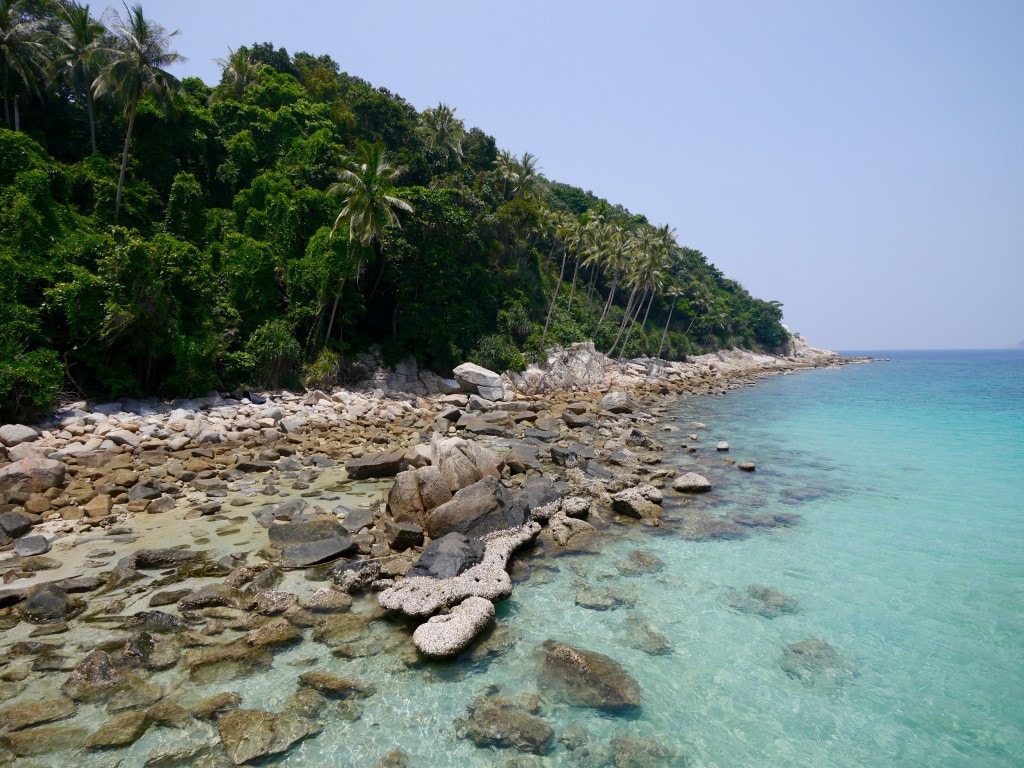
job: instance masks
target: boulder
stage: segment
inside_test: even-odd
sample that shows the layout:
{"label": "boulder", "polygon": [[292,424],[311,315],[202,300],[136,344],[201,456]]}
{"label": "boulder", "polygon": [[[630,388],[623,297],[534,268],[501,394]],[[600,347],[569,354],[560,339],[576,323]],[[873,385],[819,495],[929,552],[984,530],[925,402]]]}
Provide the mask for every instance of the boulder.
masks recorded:
{"label": "boulder", "polygon": [[60,689],[62,693],[76,701],[93,702],[107,698],[126,683],[126,674],[116,666],[111,658],[105,651],[95,650],[86,656],[71,673]]}
{"label": "boulder", "polygon": [[729,596],[728,601],[729,605],[736,610],[747,613],[757,614],[766,618],[774,618],[783,614],[792,613],[797,610],[797,601],[793,598],[764,585],[752,584],[746,588],[745,593],[734,593]]}
{"label": "boulder", "polygon": [[60,461],[38,457],[29,457],[0,468],[0,503],[23,503],[32,493],[42,493],[49,489],[62,486],[65,479],[65,465]]}
{"label": "boulder", "polygon": [[722,452],[726,452],[730,450],[730,446],[728,442],[724,441],[721,441],[716,444],[716,450]]}
{"label": "boulder", "polygon": [[417,469],[398,473],[387,500],[389,510],[396,521],[415,523],[422,526],[426,520],[426,513],[451,500],[452,492],[439,469],[431,464]]}
{"label": "boulder", "polygon": [[176,567],[208,558],[207,552],[179,549],[142,549],[135,552],[131,557],[131,566],[137,569],[160,569]]}
{"label": "boulder", "polygon": [[329,698],[336,699],[352,699],[365,698],[373,695],[376,691],[375,687],[355,679],[347,678],[319,671],[311,671],[299,675],[299,685],[312,689]]}
{"label": "boulder", "polygon": [[455,656],[471,644],[474,638],[493,622],[495,614],[494,604],[489,600],[482,597],[471,596],[445,614],[434,616],[416,628],[413,634],[413,642],[417,649],[426,656],[440,658]]}
{"label": "boulder", "polygon": [[539,682],[542,687],[550,690],[573,706],[594,708],[613,713],[626,712],[640,708],[642,694],[639,684],[614,660],[600,653],[581,649],[549,639],[538,648]]}
{"label": "boulder", "polygon": [[505,400],[505,390],[500,376],[495,372],[472,363],[463,363],[455,368],[453,372],[454,377],[464,391],[477,394],[488,400],[495,401]]}
{"label": "boulder", "polygon": [[613,413],[632,413],[636,407],[636,403],[631,394],[624,392],[619,391],[607,393],[600,401],[599,407],[604,410]]}
{"label": "boulder", "polygon": [[641,485],[618,492],[612,496],[613,510],[617,513],[649,522],[658,520],[662,513],[660,505],[662,501],[661,492],[649,485]]}
{"label": "boulder", "polygon": [[334,518],[321,517],[302,522],[271,525],[267,530],[271,544],[282,550],[281,562],[284,567],[305,567],[337,558],[355,549],[357,545],[348,536],[344,527]]}
{"label": "boulder", "polygon": [[0,534],[5,534],[11,538],[17,538],[22,536],[30,531],[35,521],[32,517],[25,513],[13,510],[0,513]]}
{"label": "boulder", "polygon": [[503,460],[505,465],[509,470],[511,474],[525,474],[530,471],[542,473],[543,468],[538,459],[538,450],[535,446],[519,443],[511,445]]}
{"label": "boulder", "polygon": [[690,472],[677,477],[672,484],[673,489],[680,492],[693,493],[708,492],[711,488],[711,484],[709,480],[698,473]]}
{"label": "boulder", "polygon": [[554,736],[553,728],[542,719],[531,714],[523,707],[496,693],[489,693],[474,700],[467,707],[468,716],[458,722],[458,736],[471,740],[477,747],[513,748],[523,752],[541,755],[547,753]]}
{"label": "boulder", "polygon": [[431,464],[438,468],[450,490],[453,493],[478,481],[485,476],[500,477],[500,460],[494,452],[473,441],[457,437],[441,439],[435,434],[431,444]]}
{"label": "boulder", "polygon": [[854,675],[854,668],[852,664],[840,656],[830,644],[819,638],[809,638],[787,646],[778,665],[788,676],[806,684],[812,684],[818,682],[834,681]]}
{"label": "boulder", "polygon": [[84,746],[88,749],[102,749],[128,746],[138,740],[147,730],[150,721],[146,711],[128,711],[107,722],[88,737]]}
{"label": "boulder", "polygon": [[73,617],[85,607],[83,603],[68,596],[65,590],[53,583],[44,583],[29,590],[25,599],[20,606],[20,614],[26,621],[37,624],[45,624],[62,623]]}
{"label": "boulder", "polygon": [[667,744],[661,739],[646,739],[633,736],[616,736],[610,741],[615,768],[672,768],[689,765],[689,762],[679,750]]}
{"label": "boulder", "polygon": [[405,449],[394,449],[353,459],[346,462],[345,468],[350,479],[361,479],[385,477],[393,477],[406,466]]}
{"label": "boulder", "polygon": [[49,541],[44,535],[26,535],[16,540],[13,547],[16,554],[23,557],[28,557],[46,554],[52,548]]}
{"label": "boulder", "polygon": [[39,432],[32,427],[21,424],[5,424],[0,427],[0,444],[9,447],[34,441],[39,438]]}
{"label": "boulder", "polygon": [[523,510],[512,505],[510,493],[497,479],[487,476],[472,485],[458,491],[450,501],[434,509],[428,516],[426,529],[431,538],[438,538],[450,532],[457,532],[472,537],[479,537],[486,534],[522,526],[526,521],[527,517]]}
{"label": "boulder", "polygon": [[431,541],[421,554],[408,575],[413,576],[427,576],[439,579],[451,578],[482,561],[485,551],[485,545],[480,539],[468,537],[458,532],[451,532]]}
{"label": "boulder", "polygon": [[284,752],[295,743],[320,731],[321,727],[313,721],[284,714],[280,715],[253,709],[232,709],[218,717],[216,725],[228,757],[236,765],[241,765],[257,759]]}
{"label": "boulder", "polygon": [[424,537],[424,531],[418,523],[389,520],[385,522],[384,527],[390,549],[400,552],[410,548],[422,545]]}

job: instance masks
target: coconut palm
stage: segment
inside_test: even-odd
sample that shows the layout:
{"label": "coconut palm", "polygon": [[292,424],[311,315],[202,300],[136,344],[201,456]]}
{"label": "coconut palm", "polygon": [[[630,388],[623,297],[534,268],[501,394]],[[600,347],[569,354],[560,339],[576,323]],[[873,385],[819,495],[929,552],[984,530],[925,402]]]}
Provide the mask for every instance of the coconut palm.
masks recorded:
{"label": "coconut palm", "polygon": [[[236,101],[242,101],[246,88],[257,83],[262,77],[263,65],[256,61],[247,47],[242,46],[237,49],[228,48],[229,54],[225,59],[215,59],[216,63],[222,67],[222,78],[221,83]],[[212,92],[208,101],[212,103],[223,97],[224,90],[218,88]]]}
{"label": "coconut palm", "polygon": [[517,163],[517,172],[514,186],[512,192],[512,197],[527,197],[532,194],[539,178],[539,171],[538,158],[528,152],[524,152],[523,156]]}
{"label": "coconut palm", "polygon": [[500,150],[497,154],[495,161],[495,167],[502,182],[502,197],[508,200],[508,189],[511,181],[513,187],[517,183],[519,176],[515,157],[507,150]]}
{"label": "coconut palm", "polygon": [[569,250],[567,242],[573,228],[573,220],[569,217],[546,208],[541,214],[543,223],[551,232],[554,245],[552,249],[552,254],[559,245],[562,251],[561,265],[555,289],[550,302],[541,339],[541,350],[545,351],[546,337],[553,311],[564,276]]}
{"label": "coconut palm", "polygon": [[103,58],[106,28],[100,21],[92,17],[89,4],[79,5],[72,1],[59,4],[59,25],[56,38],[63,50],[61,54],[54,62],[57,76],[63,77],[76,92],[84,94],[89,122],[91,149],[92,153],[97,153],[93,96],[92,88]]}
{"label": "coconut palm", "polygon": [[[17,94],[13,92],[18,83],[28,93],[36,92],[45,67],[45,48],[42,41],[42,25],[39,19],[29,13],[29,4],[23,0],[0,0],[0,90],[4,105],[4,116],[6,124],[20,131],[20,119]],[[12,100],[14,116],[13,123],[11,105]]]}
{"label": "coconut palm", "polygon": [[[395,188],[394,181],[405,169],[392,166],[387,159],[383,145],[360,141],[357,146],[358,156],[349,158],[339,173],[339,180],[328,188],[328,194],[344,197],[344,204],[335,221],[332,234],[344,223],[349,233],[350,255],[356,259],[355,275],[358,280],[364,266],[363,259],[356,256],[360,248],[367,249],[376,246],[381,256],[383,235],[387,227],[400,227],[397,211],[413,212],[413,208],[408,201],[394,194]],[[336,292],[325,339],[330,338],[338,303],[345,281],[343,277]]]}
{"label": "coconut palm", "polygon": [[437,107],[424,110],[421,117],[421,125],[428,146],[441,152],[444,156],[446,161],[454,159],[458,162],[462,162],[463,154],[462,143],[465,137],[465,131],[463,121],[455,117],[455,109],[441,102]]}
{"label": "coconut palm", "polygon": [[163,27],[146,19],[141,6],[137,4],[129,7],[125,5],[126,16],[113,12],[112,30],[116,39],[115,46],[109,51],[111,59],[101,71],[94,84],[93,91],[95,96],[111,96],[123,102],[128,123],[120,168],[115,204],[115,221],[119,215],[122,199],[124,181],[137,107],[143,96],[150,95],[165,105],[177,87],[177,80],[164,69],[170,65],[185,60],[179,53],[170,50],[172,39],[179,31],[168,33]]}

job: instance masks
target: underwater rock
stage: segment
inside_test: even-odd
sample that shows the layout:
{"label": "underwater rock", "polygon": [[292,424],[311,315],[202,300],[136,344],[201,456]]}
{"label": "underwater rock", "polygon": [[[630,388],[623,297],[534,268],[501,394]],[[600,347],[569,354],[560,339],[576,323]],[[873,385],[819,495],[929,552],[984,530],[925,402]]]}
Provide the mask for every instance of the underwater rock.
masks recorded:
{"label": "underwater rock", "polygon": [[631,617],[627,623],[626,646],[637,648],[650,655],[663,655],[672,652],[673,647],[670,641],[662,634],[638,617]]}
{"label": "underwater rock", "polygon": [[375,693],[376,689],[373,685],[357,680],[343,677],[319,671],[310,671],[298,676],[299,684],[316,691],[329,698],[338,699],[356,699],[369,697]]}
{"label": "underwater rock", "polygon": [[322,726],[313,721],[252,709],[233,709],[218,717],[216,724],[220,737],[228,756],[235,765],[241,765],[257,759],[284,752],[293,744],[320,731]]}
{"label": "underwater rock", "polygon": [[635,604],[635,598],[612,588],[600,588],[593,585],[586,584],[578,586],[575,599],[575,604],[584,608],[601,611],[616,609],[623,606],[630,607]]}
{"label": "underwater rock", "polygon": [[54,699],[15,706],[0,711],[0,723],[5,730],[15,731],[75,716],[77,709],[75,702],[66,696]]}
{"label": "underwater rock", "polygon": [[742,612],[755,614],[768,618],[774,618],[785,613],[794,613],[797,609],[797,603],[795,599],[764,585],[753,584],[747,587],[744,593],[732,592],[728,598],[728,604],[734,609]]}
{"label": "underwater rock", "polygon": [[684,768],[690,764],[677,750],[671,748],[660,740],[618,736],[611,740],[611,746],[615,768]]}
{"label": "underwater rock", "polygon": [[779,666],[787,675],[806,684],[822,681],[837,680],[851,676],[855,674],[854,666],[848,661],[841,657],[831,645],[819,638],[809,638],[785,647]]}
{"label": "underwater rock", "polygon": [[686,521],[682,528],[682,534],[685,539],[693,541],[726,540],[733,540],[746,538],[748,534],[746,528],[730,521],[713,518],[702,517]]}
{"label": "underwater rock", "polygon": [[540,686],[550,689],[573,706],[594,708],[614,713],[636,710],[641,706],[642,691],[639,685],[618,662],[600,653],[581,649],[549,639],[537,649]]}
{"label": "underwater rock", "polygon": [[457,732],[459,736],[470,740],[478,747],[512,748],[535,754],[545,754],[549,749],[555,733],[547,722],[531,714],[523,707],[496,693],[490,692],[470,702],[467,708],[467,717],[457,721]]}
{"label": "underwater rock", "polygon": [[144,711],[130,711],[113,718],[88,737],[85,743],[86,750],[102,749],[128,746],[138,740],[146,731],[149,725],[148,714]]}
{"label": "underwater rock", "polygon": [[51,624],[64,622],[76,615],[84,608],[84,603],[69,597],[65,590],[53,583],[44,583],[29,590],[19,609],[20,614],[23,619],[34,624]]}
{"label": "underwater rock", "polygon": [[655,555],[643,550],[631,550],[626,557],[616,563],[616,568],[621,575],[628,576],[634,576],[659,572],[664,568],[665,562]]}

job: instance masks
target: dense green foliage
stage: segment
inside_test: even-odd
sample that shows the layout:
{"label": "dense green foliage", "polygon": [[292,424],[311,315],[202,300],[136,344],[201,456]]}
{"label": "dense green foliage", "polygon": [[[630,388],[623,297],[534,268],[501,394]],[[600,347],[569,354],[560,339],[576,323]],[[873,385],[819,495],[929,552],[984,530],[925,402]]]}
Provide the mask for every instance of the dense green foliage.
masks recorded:
{"label": "dense green foliage", "polygon": [[345,359],[377,343],[390,361],[410,353],[441,372],[466,359],[497,369],[520,368],[552,345],[593,339],[599,349],[623,356],[658,355],[671,359],[722,346],[774,349],[786,340],[779,303],[757,300],[710,265],[699,251],[677,245],[674,233],[578,188],[544,179],[534,156],[514,157],[478,128],[467,130],[447,104],[419,112],[401,98],[344,72],[328,57],[289,53],[268,43],[230,49],[216,88],[192,78],[178,84],[162,68],[176,59],[173,37],[134,6],[107,29],[90,16],[87,6],[41,0],[0,0],[0,69],[5,120],[0,129],[0,418],[26,418],[49,407],[60,394],[99,397],[191,394],[215,387],[315,385],[343,376]]}

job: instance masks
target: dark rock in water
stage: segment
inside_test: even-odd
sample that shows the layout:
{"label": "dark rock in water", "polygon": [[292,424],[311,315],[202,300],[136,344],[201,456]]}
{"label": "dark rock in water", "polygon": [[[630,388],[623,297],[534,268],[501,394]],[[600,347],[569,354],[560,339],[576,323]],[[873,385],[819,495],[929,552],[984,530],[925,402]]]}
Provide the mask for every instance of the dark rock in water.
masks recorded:
{"label": "dark rock in water", "polygon": [[381,757],[374,765],[373,768],[410,768],[406,755],[399,748],[394,748]]}
{"label": "dark rock in water", "polygon": [[744,593],[733,592],[728,598],[728,602],[731,607],[742,612],[755,614],[768,618],[774,618],[785,613],[794,613],[797,609],[797,603],[795,599],[766,586],[754,584],[747,587]]}
{"label": "dark rock in water", "polygon": [[334,537],[336,538],[308,542],[287,547],[282,551],[281,565],[286,568],[292,568],[305,567],[333,560],[355,550],[358,545],[347,537]]}
{"label": "dark rock in water", "polygon": [[618,736],[612,739],[611,744],[615,768],[686,768],[690,762],[676,750],[669,747],[660,740]]}
{"label": "dark rock in water", "polygon": [[69,593],[79,593],[95,591],[106,583],[106,579],[97,575],[85,575],[83,576],[71,577],[55,582],[59,587]]}
{"label": "dark rock in water", "polygon": [[107,698],[126,683],[126,674],[114,664],[112,659],[106,652],[97,650],[90,653],[78,665],[61,687],[61,692],[75,701],[93,702]]}
{"label": "dark rock in water", "polygon": [[788,504],[798,504],[804,502],[811,501],[823,498],[827,496],[828,492],[822,489],[808,488],[786,488],[781,491],[780,496],[782,501]]}
{"label": "dark rock in water", "polygon": [[228,710],[236,708],[241,702],[241,695],[234,692],[222,692],[202,700],[192,706],[189,712],[195,718],[201,720],[211,719]]}
{"label": "dark rock in water", "polygon": [[210,584],[193,591],[177,603],[180,611],[188,611],[211,607],[226,607],[241,608],[246,601],[245,597],[240,591],[223,584]]}
{"label": "dark rock in water", "polygon": [[314,721],[250,709],[233,709],[218,717],[216,725],[226,752],[234,765],[241,765],[257,759],[284,752],[293,744],[320,731],[321,727]]}
{"label": "dark rock in water", "polygon": [[182,619],[161,611],[147,611],[136,613],[126,618],[123,623],[126,628],[158,633],[174,633],[187,629],[189,625]]}
{"label": "dark rock in water", "polygon": [[616,568],[623,576],[632,576],[655,573],[663,569],[665,564],[660,558],[653,554],[642,550],[631,550],[627,556],[616,563]]}
{"label": "dark rock in water", "polygon": [[45,583],[29,590],[24,601],[19,608],[22,619],[37,624],[48,624],[64,622],[76,615],[84,608],[84,604],[80,601],[70,598],[66,592],[54,583]]}
{"label": "dark rock in water", "polygon": [[539,673],[538,678],[541,686],[551,690],[573,706],[588,707],[615,713],[636,710],[641,706],[642,693],[639,685],[619,663],[602,654],[577,648],[552,640],[546,640],[538,649]]}
{"label": "dark rock in water", "polygon": [[150,607],[159,607],[176,603],[193,592],[188,588],[176,590],[162,591],[155,593],[150,597],[149,602]]}
{"label": "dark rock in water", "polygon": [[331,560],[355,549],[357,545],[348,537],[345,529],[335,518],[317,518],[303,522],[272,525],[267,531],[272,545],[282,548],[282,566],[287,567],[303,567]]}
{"label": "dark rock in water", "polygon": [[87,730],[80,728],[56,726],[58,727],[40,727],[6,733],[0,738],[0,743],[8,753],[13,753],[17,757],[39,756],[73,749],[82,745],[88,734]]}
{"label": "dark rock in water", "polygon": [[729,521],[712,518],[700,518],[686,522],[682,529],[682,536],[690,541],[732,540],[745,538],[748,534],[746,528]]}
{"label": "dark rock in water", "polygon": [[207,558],[209,553],[202,551],[196,551],[184,549],[144,549],[136,551],[132,557],[131,567],[138,569],[158,569],[175,567]]}
{"label": "dark rock in water", "polygon": [[67,697],[60,697],[55,699],[19,705],[0,710],[0,720],[5,730],[14,731],[58,720],[69,718],[75,715],[77,711],[76,703]]}
{"label": "dark rock in water", "polygon": [[362,479],[382,477],[393,477],[400,471],[406,468],[405,453],[404,449],[396,449],[350,460],[344,465],[350,479]]}
{"label": "dark rock in water", "polygon": [[438,538],[450,532],[458,532],[470,537],[478,537],[490,533],[520,527],[526,522],[526,513],[512,504],[508,490],[495,477],[488,476],[458,491],[451,500],[435,508],[429,515],[426,528],[431,538]]}
{"label": "dark rock in water", "polygon": [[439,579],[450,578],[481,562],[485,551],[484,543],[478,539],[472,539],[460,533],[452,532],[432,541],[424,550],[409,573],[408,576],[428,576]]}
{"label": "dark rock in water", "polygon": [[356,680],[317,671],[310,671],[299,676],[299,684],[312,689],[329,698],[338,699],[356,699],[369,697],[376,692],[375,686]]}
{"label": "dark rock in water", "polygon": [[474,700],[467,707],[468,716],[458,722],[458,736],[471,740],[477,747],[513,748],[527,753],[544,754],[548,751],[554,736],[554,731],[547,722],[529,713],[526,709],[495,693],[488,693]]}
{"label": "dark rock in water", "polygon": [[613,610],[623,606],[631,606],[635,604],[635,599],[614,589],[603,589],[589,584],[580,586],[576,591],[575,604],[581,607],[593,610]]}
{"label": "dark rock in water", "polygon": [[785,647],[779,667],[789,676],[806,684],[810,684],[821,681],[834,681],[855,675],[853,664],[841,657],[831,645],[819,638],[809,638]]}
{"label": "dark rock in water", "polygon": [[357,508],[348,512],[345,516],[341,523],[346,532],[351,535],[358,533],[361,529],[372,527],[374,523],[374,518],[371,510],[364,508]]}
{"label": "dark rock in water", "polygon": [[200,682],[208,682],[245,677],[269,669],[273,662],[272,654],[267,648],[250,646],[243,642],[234,642],[226,645],[197,648],[187,651],[182,658],[181,665],[189,674],[192,680]]}

